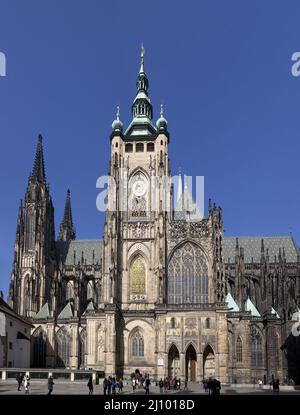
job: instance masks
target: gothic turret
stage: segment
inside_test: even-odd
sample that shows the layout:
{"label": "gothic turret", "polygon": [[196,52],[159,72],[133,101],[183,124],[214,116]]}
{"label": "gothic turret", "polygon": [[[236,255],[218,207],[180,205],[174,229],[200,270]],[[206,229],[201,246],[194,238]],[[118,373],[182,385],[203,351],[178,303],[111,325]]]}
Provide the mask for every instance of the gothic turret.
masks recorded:
{"label": "gothic turret", "polygon": [[43,135],[39,134],[33,168],[28,180],[28,184],[25,197],[24,207],[21,205],[19,209],[17,231],[15,245],[15,252],[10,293],[10,305],[21,315],[28,317],[33,317],[50,297],[50,285],[51,285],[48,268],[51,267],[55,249],[54,210],[46,180],[43,151],[42,136]]}
{"label": "gothic turret", "polygon": [[62,222],[60,226],[59,239],[61,241],[68,241],[68,242],[75,239],[76,237],[75,228],[74,230],[73,224],[72,213],[71,204],[70,189],[69,191],[68,189],[66,198],[64,214]]}

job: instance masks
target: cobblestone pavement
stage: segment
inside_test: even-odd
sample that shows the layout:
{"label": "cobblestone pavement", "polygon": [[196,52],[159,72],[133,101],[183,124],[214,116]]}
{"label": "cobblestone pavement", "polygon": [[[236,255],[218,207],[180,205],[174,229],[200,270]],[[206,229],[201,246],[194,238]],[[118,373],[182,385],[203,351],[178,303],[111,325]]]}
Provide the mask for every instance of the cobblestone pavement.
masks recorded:
{"label": "cobblestone pavement", "polygon": [[[88,390],[86,382],[79,381],[75,382],[57,381],[54,380],[55,384],[54,385],[53,395],[88,395]],[[232,395],[248,394],[271,395],[278,394],[269,389],[260,389],[258,386],[254,388],[251,384],[250,386],[222,386],[221,394]],[[4,381],[0,381],[0,394],[19,395],[24,395],[25,393],[23,386],[19,392],[17,389],[17,381],[10,379]],[[187,391],[168,391],[162,395],[188,395],[199,394],[206,395],[207,393],[203,390],[202,386],[197,383],[189,383]],[[35,380],[31,380],[29,395],[46,395],[48,392],[47,381]],[[123,389],[123,393],[118,393],[115,395],[145,395],[144,389],[138,389],[133,392],[131,386],[127,385]],[[300,395],[300,390],[283,390],[283,387],[279,394],[282,395]],[[94,395],[103,395],[103,390],[102,385],[94,385]],[[154,385],[150,387],[150,394],[154,395],[155,394],[160,395],[159,388]]]}

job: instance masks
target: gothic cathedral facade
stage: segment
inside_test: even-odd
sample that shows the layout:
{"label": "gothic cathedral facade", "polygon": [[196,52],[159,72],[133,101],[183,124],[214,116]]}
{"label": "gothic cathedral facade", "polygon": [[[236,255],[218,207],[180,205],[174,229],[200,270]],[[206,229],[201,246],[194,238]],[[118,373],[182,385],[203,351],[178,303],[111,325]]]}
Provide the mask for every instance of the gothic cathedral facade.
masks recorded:
{"label": "gothic cathedral facade", "polygon": [[288,377],[299,383],[299,337],[292,335],[293,317],[299,311],[300,287],[300,262],[299,249],[291,236],[235,238],[223,236],[222,210],[210,202],[207,218],[198,217],[196,206],[179,178],[177,203],[181,209],[173,209],[173,190],[169,154],[170,140],[167,121],[162,110],[156,124],[152,124],[153,112],[148,92],[148,81],[142,56],[140,70],[137,79],[137,92],[132,107],[132,121],[125,131],[118,113],[112,125],[109,175],[112,183],[109,189],[103,240],[77,240],[73,224],[70,192],[68,191],[63,219],[56,240],[54,221],[54,210],[45,175],[42,136],[39,136],[34,166],[29,179],[25,198],[19,209],[9,301],[12,308],[33,323],[32,338],[32,366],[42,368],[95,369],[106,375],[129,376],[137,369],[157,379],[171,375],[197,382],[214,375],[222,382],[249,382],[254,378]]}

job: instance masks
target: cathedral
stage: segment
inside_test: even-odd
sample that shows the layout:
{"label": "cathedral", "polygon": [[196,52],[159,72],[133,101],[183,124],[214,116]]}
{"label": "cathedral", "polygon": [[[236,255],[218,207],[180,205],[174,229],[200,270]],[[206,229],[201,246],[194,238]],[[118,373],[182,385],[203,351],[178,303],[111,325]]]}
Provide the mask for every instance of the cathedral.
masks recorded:
{"label": "cathedral", "polygon": [[[132,105],[132,119],[128,127],[124,129],[118,109],[110,134],[111,156],[108,173],[114,185],[109,187],[103,240],[77,240],[72,217],[70,191],[67,192],[64,214],[59,229],[59,236],[55,236],[54,208],[45,174],[42,136],[39,135],[33,168],[29,178],[25,198],[19,205],[13,265],[9,294],[9,304],[15,312],[29,320],[33,326],[31,334],[31,366],[37,368],[62,368],[74,370],[96,370],[105,375],[114,375],[127,378],[137,369],[150,374],[153,379],[175,376],[192,381],[200,381],[211,376],[217,377],[222,383],[237,382],[251,382],[255,379],[270,380],[272,376],[300,383],[300,349],[299,338],[293,327],[298,324],[294,317],[299,315],[300,289],[300,257],[299,250],[292,236],[225,237],[221,208],[210,202],[207,217],[200,217],[196,205],[179,177],[175,209],[174,187],[161,184],[171,178],[169,147],[171,143],[167,121],[162,107],[157,122],[153,123],[153,110],[149,95],[149,85],[142,51],[141,64],[136,83],[136,95]],[[158,183],[153,191],[153,182]]]}

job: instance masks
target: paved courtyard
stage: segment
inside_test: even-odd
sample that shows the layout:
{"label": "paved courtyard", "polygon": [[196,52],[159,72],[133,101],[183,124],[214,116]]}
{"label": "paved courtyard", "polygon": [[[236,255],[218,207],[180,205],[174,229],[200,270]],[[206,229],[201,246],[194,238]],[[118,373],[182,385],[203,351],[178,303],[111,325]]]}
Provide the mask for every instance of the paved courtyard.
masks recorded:
{"label": "paved courtyard", "polygon": [[[65,381],[55,381],[53,395],[88,395],[87,382],[79,381],[75,382]],[[273,395],[278,394],[268,387],[265,389],[261,389],[257,386],[253,388],[253,385],[233,386],[227,385],[229,386],[222,386],[221,394],[231,395],[244,394]],[[17,383],[14,379],[9,379],[4,381],[0,381],[0,394],[4,394],[13,395],[11,394],[21,395],[25,394],[23,386],[19,392],[17,389]],[[200,394],[204,395],[208,394],[203,389],[202,384],[194,383],[189,383],[187,391],[168,391],[162,395],[187,395]],[[30,395],[45,395],[48,393],[47,382],[46,380],[31,380],[30,387]],[[145,391],[143,389],[139,389],[133,392],[131,386],[125,385],[123,389],[123,393],[117,393],[117,395],[145,395]],[[296,390],[292,388],[281,387],[279,394],[282,395],[300,395],[300,389]],[[94,385],[94,395],[103,395],[103,390],[102,385]],[[150,394],[159,394],[159,388],[154,385],[150,387]]]}

